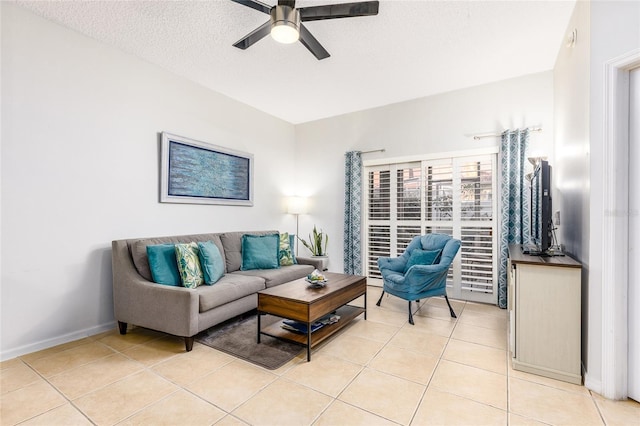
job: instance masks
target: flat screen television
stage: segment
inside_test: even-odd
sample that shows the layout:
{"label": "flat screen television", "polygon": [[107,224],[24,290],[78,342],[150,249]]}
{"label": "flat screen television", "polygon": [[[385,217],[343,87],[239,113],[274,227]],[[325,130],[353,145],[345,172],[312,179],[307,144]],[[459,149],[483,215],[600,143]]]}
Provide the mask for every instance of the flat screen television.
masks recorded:
{"label": "flat screen television", "polygon": [[545,255],[549,253],[549,249],[552,243],[552,234],[553,230],[552,213],[551,180],[551,167],[546,160],[542,160],[535,170],[531,180],[531,238],[534,245],[535,243],[539,255]]}

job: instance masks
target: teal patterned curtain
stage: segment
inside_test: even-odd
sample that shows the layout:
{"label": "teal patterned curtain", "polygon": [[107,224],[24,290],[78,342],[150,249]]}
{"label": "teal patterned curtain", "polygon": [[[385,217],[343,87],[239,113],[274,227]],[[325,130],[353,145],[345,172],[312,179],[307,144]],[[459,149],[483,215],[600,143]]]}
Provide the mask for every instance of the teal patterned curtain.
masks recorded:
{"label": "teal patterned curtain", "polygon": [[362,274],[361,229],[362,220],[361,216],[362,206],[362,169],[361,152],[357,151],[354,151],[345,153],[345,199],[344,222],[344,274]]}
{"label": "teal patterned curtain", "polygon": [[498,307],[507,309],[507,275],[508,245],[513,243],[518,244],[526,244],[530,242],[530,222],[529,191],[525,181],[525,169],[527,158],[526,154],[529,140],[529,130],[505,131],[502,135],[500,151],[501,163],[501,227],[499,237],[500,261],[498,283]]}

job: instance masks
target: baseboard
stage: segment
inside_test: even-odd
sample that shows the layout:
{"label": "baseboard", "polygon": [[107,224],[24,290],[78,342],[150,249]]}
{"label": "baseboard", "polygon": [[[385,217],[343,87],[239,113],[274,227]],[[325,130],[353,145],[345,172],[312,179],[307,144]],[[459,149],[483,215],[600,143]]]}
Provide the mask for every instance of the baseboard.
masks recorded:
{"label": "baseboard", "polygon": [[8,360],[23,355],[41,350],[46,349],[62,344],[77,340],[114,329],[116,325],[116,321],[109,321],[111,322],[77,331],[26,345],[0,352],[0,361]]}
{"label": "baseboard", "polygon": [[568,382],[573,384],[582,385],[582,377],[581,375],[549,368],[543,367],[522,362],[514,358],[511,360],[513,369],[551,378],[557,380]]}
{"label": "baseboard", "polygon": [[587,373],[585,371],[584,376],[584,386],[588,389],[600,395],[602,395],[602,381],[597,379],[595,379]]}

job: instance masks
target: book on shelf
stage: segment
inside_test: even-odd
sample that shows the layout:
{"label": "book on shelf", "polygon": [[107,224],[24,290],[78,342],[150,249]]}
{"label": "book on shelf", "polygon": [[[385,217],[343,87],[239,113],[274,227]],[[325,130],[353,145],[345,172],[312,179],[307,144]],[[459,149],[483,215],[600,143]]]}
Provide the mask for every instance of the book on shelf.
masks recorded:
{"label": "book on shelf", "polygon": [[[307,323],[290,320],[284,320],[281,326],[284,329],[295,332],[306,334],[307,332]],[[316,331],[324,326],[324,324],[317,322],[311,323],[311,331],[312,333]]]}
{"label": "book on shelf", "polygon": [[324,324],[324,325],[331,324],[332,324],[339,321],[340,317],[339,315],[335,314],[328,314],[318,320],[318,322],[320,322]]}
{"label": "book on shelf", "polygon": [[[282,323],[281,327],[287,330],[305,334],[307,333],[307,323],[288,319],[284,319]],[[323,327],[323,326],[337,322],[340,318],[340,315],[330,314],[319,319],[311,324],[311,331],[312,333]]]}

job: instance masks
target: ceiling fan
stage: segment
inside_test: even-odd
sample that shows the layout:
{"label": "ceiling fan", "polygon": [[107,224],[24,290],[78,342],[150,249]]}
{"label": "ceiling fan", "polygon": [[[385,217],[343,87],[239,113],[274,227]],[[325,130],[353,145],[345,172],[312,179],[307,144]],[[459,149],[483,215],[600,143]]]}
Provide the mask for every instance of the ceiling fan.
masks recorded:
{"label": "ceiling fan", "polygon": [[331,56],[301,22],[330,19],[378,15],[379,1],[370,1],[314,6],[299,8],[295,8],[295,0],[279,0],[277,5],[271,6],[256,0],[231,0],[269,15],[271,19],[234,44],[234,46],[244,50],[263,38],[270,33],[274,39],[282,43],[293,43],[299,40],[319,61]]}

